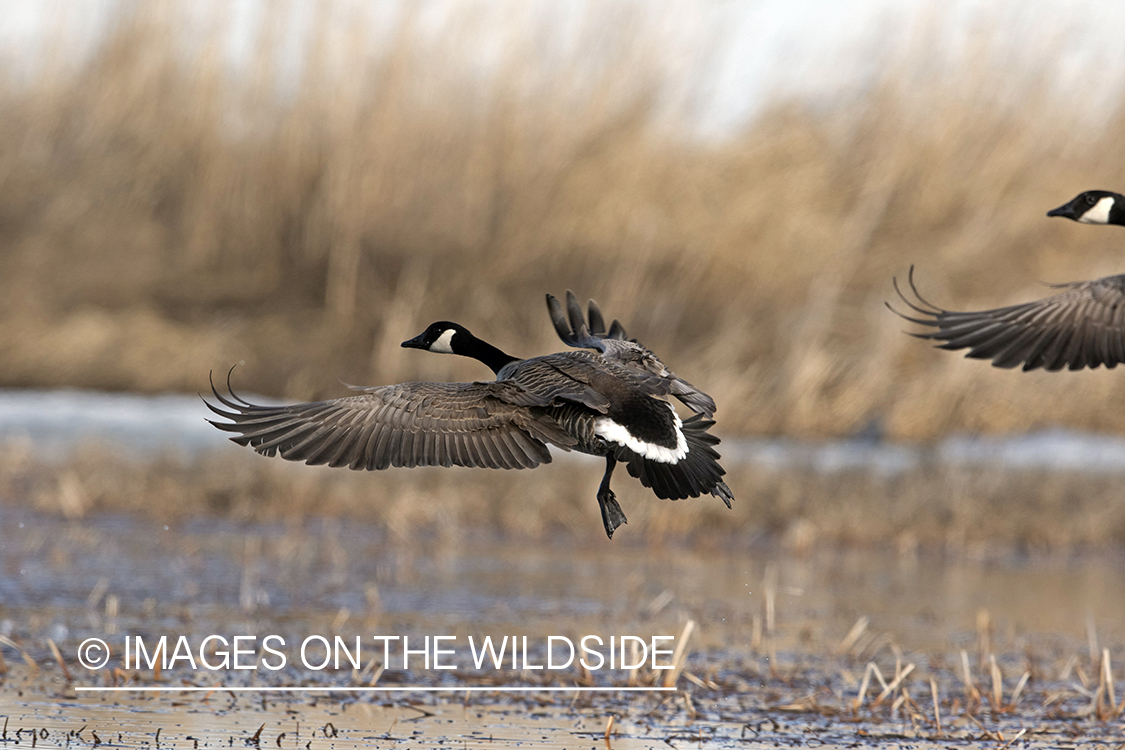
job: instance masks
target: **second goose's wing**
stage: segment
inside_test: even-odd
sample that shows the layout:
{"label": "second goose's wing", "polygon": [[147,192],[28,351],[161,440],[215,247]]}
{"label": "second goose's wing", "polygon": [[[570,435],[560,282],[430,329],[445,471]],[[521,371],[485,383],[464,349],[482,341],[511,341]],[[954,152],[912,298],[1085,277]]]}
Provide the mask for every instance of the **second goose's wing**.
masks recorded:
{"label": "second goose's wing", "polygon": [[1057,285],[1063,292],[1041,300],[991,310],[968,312],[948,311],[930,304],[916,291],[912,267],[908,279],[914,301],[905,296],[895,280],[895,288],[903,302],[922,317],[914,318],[892,310],[907,320],[937,329],[931,332],[910,334],[917,337],[943,342],[937,348],[952,350],[969,348],[966,357],[992,360],[994,366],[1005,368],[1020,366],[1025,371],[1041,368],[1048,370],[1095,368],[1101,365],[1112,368],[1125,360],[1125,274],[1089,281]]}
{"label": "second goose's wing", "polygon": [[362,394],[328,401],[280,406],[262,406],[248,403],[231,392],[227,398],[211,387],[222,407],[206,403],[213,412],[231,422],[211,421],[220,430],[239,434],[230,440],[264,454],[315,465],[344,466],[357,470],[381,470],[389,467],[456,466],[510,469],[530,468],[552,461],[545,441],[567,446],[572,439],[556,427],[536,420],[532,411],[503,399],[516,387],[502,383],[415,383],[364,388]]}

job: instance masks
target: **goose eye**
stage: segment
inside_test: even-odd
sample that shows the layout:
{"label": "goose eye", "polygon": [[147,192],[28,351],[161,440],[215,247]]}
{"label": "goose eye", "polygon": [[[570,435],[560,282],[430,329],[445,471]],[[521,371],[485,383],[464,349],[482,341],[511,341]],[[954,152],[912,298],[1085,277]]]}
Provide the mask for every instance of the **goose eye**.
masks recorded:
{"label": "goose eye", "polygon": [[1093,206],[1096,202],[1096,198],[1093,196],[1086,196],[1086,201],[1089,205]]}

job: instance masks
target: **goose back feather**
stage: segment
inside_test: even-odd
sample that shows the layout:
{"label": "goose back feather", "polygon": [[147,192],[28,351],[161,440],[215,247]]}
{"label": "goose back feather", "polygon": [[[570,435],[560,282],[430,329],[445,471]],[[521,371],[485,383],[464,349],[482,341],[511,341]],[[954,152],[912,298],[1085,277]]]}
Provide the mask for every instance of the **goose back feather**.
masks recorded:
{"label": "goose back feather", "polygon": [[586,324],[581,308],[574,294],[568,290],[566,294],[567,314],[563,315],[562,306],[554,296],[547,295],[548,310],[557,333],[562,341],[572,347],[594,349],[601,353],[607,361],[622,365],[635,372],[644,372],[655,376],[667,382],[667,390],[659,395],[673,395],[692,410],[709,418],[713,416],[717,408],[713,399],[668,369],[655,354],[633,339],[629,339],[624,329],[616,319],[611,325],[609,332],[605,332],[604,320],[596,303],[592,298],[589,302],[590,326]]}

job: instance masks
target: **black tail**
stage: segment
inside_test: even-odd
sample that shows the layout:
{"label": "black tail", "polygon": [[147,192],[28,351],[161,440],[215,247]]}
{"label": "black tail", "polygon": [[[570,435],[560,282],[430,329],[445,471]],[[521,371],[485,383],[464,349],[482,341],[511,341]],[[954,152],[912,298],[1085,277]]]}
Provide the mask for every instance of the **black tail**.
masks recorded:
{"label": "black tail", "polygon": [[659,498],[676,500],[710,493],[722,499],[729,509],[734,496],[722,478],[725,472],[718,462],[720,456],[714,448],[721,440],[707,431],[716,422],[704,418],[702,414],[695,414],[682,422],[682,429],[688,445],[687,455],[675,464],[657,462],[643,457],[625,447],[615,445],[615,459],[626,463],[629,474],[639,480],[644,486],[652,489]]}

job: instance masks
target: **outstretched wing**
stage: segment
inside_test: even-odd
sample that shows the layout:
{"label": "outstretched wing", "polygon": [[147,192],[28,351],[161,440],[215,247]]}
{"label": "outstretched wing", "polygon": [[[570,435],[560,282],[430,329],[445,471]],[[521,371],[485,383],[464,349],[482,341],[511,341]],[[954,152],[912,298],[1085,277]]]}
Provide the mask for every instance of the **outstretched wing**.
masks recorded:
{"label": "outstretched wing", "polygon": [[552,425],[538,422],[532,412],[504,399],[518,385],[494,382],[462,383],[413,383],[365,388],[360,395],[319,402],[277,406],[254,405],[233,394],[228,381],[229,398],[219,394],[212,381],[212,391],[220,406],[205,401],[212,411],[230,422],[208,420],[225,432],[239,433],[231,441],[252,447],[259,453],[314,465],[346,466],[354,470],[381,470],[389,467],[456,466],[513,469],[531,468],[551,461],[547,440],[565,447],[574,440]]}
{"label": "outstretched wing", "polygon": [[[588,327],[576,298],[572,292],[567,290],[567,314],[565,315],[557,298],[550,294],[546,296],[550,317],[558,335],[563,342],[574,348],[591,348],[605,353],[606,339],[628,341],[628,336],[620,322],[614,319],[607,333],[603,316],[596,302],[592,299],[588,302],[589,323]],[[640,345],[634,339],[632,343]]]}
{"label": "outstretched wing", "polygon": [[916,337],[943,342],[937,347],[950,350],[969,349],[966,357],[991,360],[994,366],[1005,368],[1020,366],[1025,371],[1041,368],[1048,370],[1095,368],[1101,365],[1112,368],[1125,360],[1125,275],[1110,276],[1090,281],[1053,285],[1066,291],[1041,300],[989,310],[972,312],[949,311],[931,304],[921,297],[914,283],[912,265],[907,280],[915,299],[908,298],[894,281],[895,289],[902,301],[923,318],[908,316],[887,305],[893,312],[911,322],[937,329],[931,332],[910,334]]}
{"label": "outstretched wing", "polygon": [[601,311],[592,299],[589,303],[590,323],[588,327],[575,295],[569,289],[566,294],[568,314],[564,315],[559,301],[551,295],[546,295],[549,313],[557,333],[564,343],[576,348],[588,348],[597,350],[610,362],[632,369],[655,375],[667,381],[669,392],[694,411],[711,418],[716,410],[715,402],[711,397],[675,375],[649,350],[635,340],[628,339],[625,330],[618,321],[614,320],[607,333]]}

